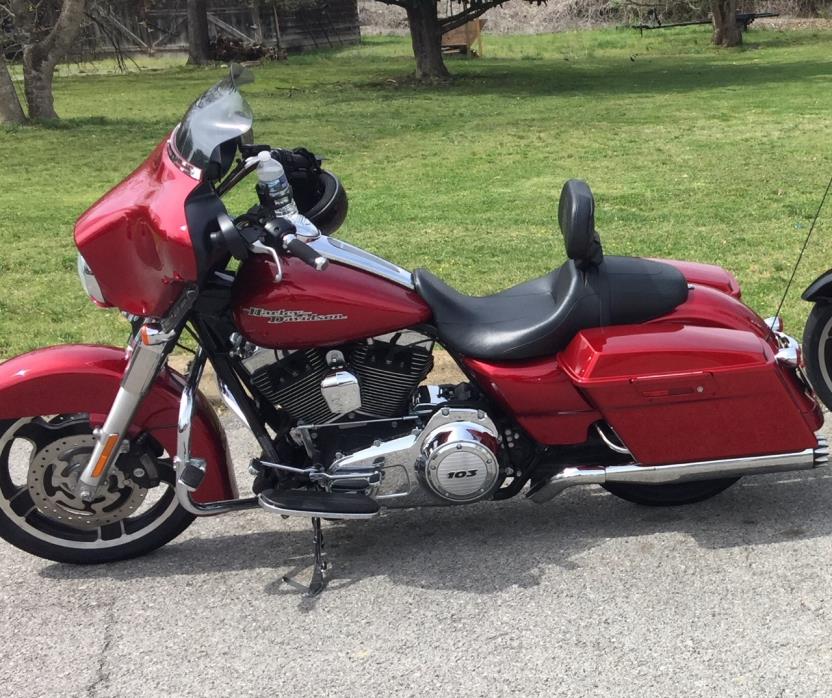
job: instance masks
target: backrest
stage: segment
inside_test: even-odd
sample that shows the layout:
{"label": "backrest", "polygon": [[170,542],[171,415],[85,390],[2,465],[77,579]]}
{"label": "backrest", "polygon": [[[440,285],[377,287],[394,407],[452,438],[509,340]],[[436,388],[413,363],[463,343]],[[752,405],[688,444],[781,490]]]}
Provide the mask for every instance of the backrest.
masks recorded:
{"label": "backrest", "polygon": [[600,239],[595,229],[594,216],[595,207],[594,198],[587,183],[581,180],[571,179],[564,184],[560,197],[558,211],[558,220],[564,239],[567,256],[581,269],[599,265],[603,260],[603,252]]}

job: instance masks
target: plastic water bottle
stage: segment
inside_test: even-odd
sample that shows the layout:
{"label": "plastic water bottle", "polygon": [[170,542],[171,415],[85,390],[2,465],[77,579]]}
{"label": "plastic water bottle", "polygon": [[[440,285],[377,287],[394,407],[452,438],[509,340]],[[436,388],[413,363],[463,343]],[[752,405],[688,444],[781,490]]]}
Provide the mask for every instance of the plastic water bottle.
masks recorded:
{"label": "plastic water bottle", "polygon": [[299,213],[294,197],[282,164],[273,158],[269,152],[261,151],[258,155],[259,162],[257,168],[258,183],[257,188],[263,203],[265,199],[271,202],[276,216],[287,219],[295,225],[297,235],[303,239],[310,240],[320,237],[320,232],[314,223]]}
{"label": "plastic water bottle", "polygon": [[299,212],[293,197],[292,190],[282,164],[274,159],[268,151],[261,151],[258,155],[259,162],[257,166],[258,189],[273,202],[275,212],[278,216],[288,217]]}

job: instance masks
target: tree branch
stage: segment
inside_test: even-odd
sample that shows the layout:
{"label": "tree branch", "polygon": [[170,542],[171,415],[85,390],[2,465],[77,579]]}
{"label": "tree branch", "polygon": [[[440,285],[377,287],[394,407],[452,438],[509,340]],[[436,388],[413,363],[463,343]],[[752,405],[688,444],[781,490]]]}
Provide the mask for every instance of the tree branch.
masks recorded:
{"label": "tree branch", "polygon": [[442,33],[446,33],[461,26],[485,13],[489,9],[503,4],[508,0],[488,0],[485,2],[473,4],[458,14],[443,18],[440,21]]}
{"label": "tree branch", "polygon": [[68,52],[78,35],[84,16],[86,0],[63,0],[60,14],[54,26],[47,36],[39,42],[39,48],[55,63]]}

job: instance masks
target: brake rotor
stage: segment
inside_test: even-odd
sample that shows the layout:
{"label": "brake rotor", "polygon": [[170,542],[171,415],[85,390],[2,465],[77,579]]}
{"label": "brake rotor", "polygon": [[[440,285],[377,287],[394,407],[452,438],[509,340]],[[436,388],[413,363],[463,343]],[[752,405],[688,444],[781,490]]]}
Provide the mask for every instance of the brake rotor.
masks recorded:
{"label": "brake rotor", "polygon": [[[45,515],[63,524],[82,529],[96,528],[119,521],[133,514],[144,502],[147,490],[126,477],[120,462],[112,467],[107,480],[99,489],[99,495],[93,502],[84,502],[74,493],[80,475],[89,460],[95,445],[95,438],[90,434],[77,434],[57,438],[35,452],[31,458],[27,481],[28,490],[37,509]],[[121,455],[119,461],[129,456]]]}

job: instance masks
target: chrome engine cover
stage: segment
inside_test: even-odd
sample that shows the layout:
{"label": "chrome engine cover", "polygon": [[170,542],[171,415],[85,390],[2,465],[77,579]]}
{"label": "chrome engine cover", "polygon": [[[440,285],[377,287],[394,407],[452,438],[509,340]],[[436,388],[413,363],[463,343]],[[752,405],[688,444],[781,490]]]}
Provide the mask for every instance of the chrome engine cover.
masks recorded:
{"label": "chrome engine cover", "polygon": [[498,446],[497,434],[484,426],[472,422],[464,421],[438,427],[428,434],[424,440],[417,470],[428,488],[437,496],[455,503],[467,503],[479,500],[493,492],[499,482],[499,466],[496,453]]}
{"label": "chrome engine cover", "polygon": [[500,483],[500,469],[498,457],[499,443],[497,427],[487,414],[477,409],[443,407],[437,410],[422,429],[416,429],[408,435],[382,442],[338,459],[328,469],[328,474],[346,480],[352,472],[361,477],[369,470],[379,471],[382,477],[381,485],[365,491],[376,499],[383,507],[396,508],[470,503],[490,496]]}

